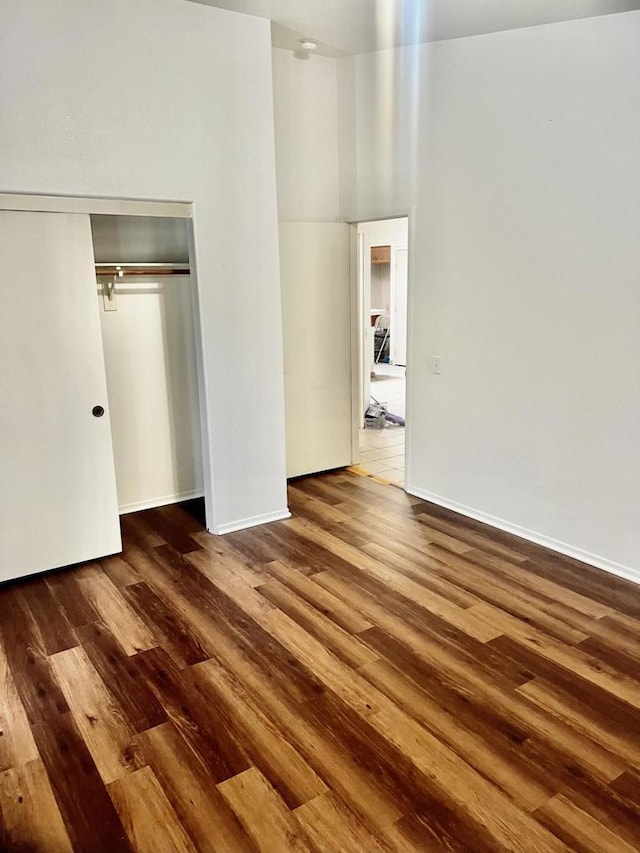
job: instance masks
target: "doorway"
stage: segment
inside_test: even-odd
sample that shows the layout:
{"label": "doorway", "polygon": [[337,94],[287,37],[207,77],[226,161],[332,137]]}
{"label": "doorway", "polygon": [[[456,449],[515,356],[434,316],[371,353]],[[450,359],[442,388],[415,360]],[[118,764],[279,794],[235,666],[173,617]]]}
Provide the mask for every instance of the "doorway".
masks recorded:
{"label": "doorway", "polygon": [[358,336],[360,343],[360,384],[358,394],[361,412],[358,442],[358,471],[404,488],[405,478],[406,370],[407,362],[408,222],[408,216],[392,219],[359,223],[357,227],[358,243]]}

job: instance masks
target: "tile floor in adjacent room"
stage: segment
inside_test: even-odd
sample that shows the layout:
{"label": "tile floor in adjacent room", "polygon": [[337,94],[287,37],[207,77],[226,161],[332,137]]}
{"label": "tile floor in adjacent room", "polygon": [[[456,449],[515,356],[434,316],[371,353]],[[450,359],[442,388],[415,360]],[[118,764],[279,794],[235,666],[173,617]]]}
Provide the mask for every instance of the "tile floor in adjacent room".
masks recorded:
{"label": "tile floor in adjacent room", "polygon": [[[405,441],[405,429],[388,423],[384,429],[361,429],[360,434],[360,469],[381,478],[404,486]],[[376,376],[371,381],[371,396],[380,402],[387,404],[387,411],[405,417],[405,367],[378,363],[375,367]]]}

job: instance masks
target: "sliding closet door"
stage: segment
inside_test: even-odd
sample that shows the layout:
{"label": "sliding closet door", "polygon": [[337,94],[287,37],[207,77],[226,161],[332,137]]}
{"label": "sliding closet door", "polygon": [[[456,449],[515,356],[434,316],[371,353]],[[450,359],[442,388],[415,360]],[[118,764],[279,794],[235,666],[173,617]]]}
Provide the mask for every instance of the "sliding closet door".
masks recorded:
{"label": "sliding closet door", "polygon": [[96,298],[96,285],[89,215],[0,211],[0,486],[0,581],[92,559],[121,550],[121,543],[101,336]]}

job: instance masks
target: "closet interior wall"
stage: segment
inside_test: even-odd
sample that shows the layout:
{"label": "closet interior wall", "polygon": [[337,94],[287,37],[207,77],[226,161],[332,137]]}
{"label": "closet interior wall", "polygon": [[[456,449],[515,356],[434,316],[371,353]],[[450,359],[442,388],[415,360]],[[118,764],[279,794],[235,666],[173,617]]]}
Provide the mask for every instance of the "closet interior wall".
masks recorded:
{"label": "closet interior wall", "polygon": [[[107,278],[97,278],[97,289],[110,409],[119,508],[120,514],[202,496],[204,492],[191,280],[189,275],[156,275],[150,276],[126,276],[116,279],[114,299],[106,300],[102,289]],[[189,264],[189,220],[157,217],[91,215],[95,264]]]}

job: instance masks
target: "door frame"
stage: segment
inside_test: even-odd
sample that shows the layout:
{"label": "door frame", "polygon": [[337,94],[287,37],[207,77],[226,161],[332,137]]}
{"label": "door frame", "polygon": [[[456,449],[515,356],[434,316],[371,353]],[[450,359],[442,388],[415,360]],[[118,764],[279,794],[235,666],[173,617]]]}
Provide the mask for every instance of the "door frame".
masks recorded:
{"label": "door frame", "polygon": [[184,201],[146,200],[11,193],[0,193],[0,210],[64,213],[101,214],[171,218],[183,218],[192,221],[188,228],[189,250],[190,282],[193,312],[201,435],[201,445],[206,521],[206,528],[210,531],[216,531],[213,469],[209,445],[209,431],[206,387],[204,380],[204,366],[200,304],[194,228],[194,203]]}
{"label": "door frame", "polygon": [[[392,219],[407,219],[407,343],[407,365],[405,369],[406,382],[405,391],[406,422],[405,431],[405,484],[410,482],[411,460],[412,462],[411,417],[413,384],[412,379],[412,367],[413,309],[414,228],[415,212],[415,204],[406,211],[349,220],[351,231],[351,274],[352,306],[352,363],[351,367],[352,385],[352,464],[356,465],[360,462],[359,439],[359,431],[363,425],[364,414],[362,410],[364,390],[364,295],[363,291],[364,271],[364,237],[358,234],[358,225]],[[402,488],[406,491],[406,485]]]}
{"label": "door frame", "polygon": [[[399,364],[406,369],[407,355],[407,334],[408,306],[407,297],[408,271],[408,245],[407,248],[392,247],[390,265],[390,326],[389,324],[391,342],[390,353],[394,366]],[[400,253],[406,253],[406,271],[404,293],[404,360],[399,362],[397,345],[398,337],[398,319],[401,314],[398,310],[398,283],[399,279],[398,272],[398,258]]]}

